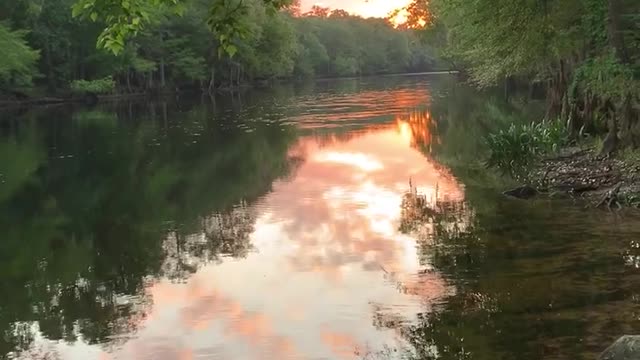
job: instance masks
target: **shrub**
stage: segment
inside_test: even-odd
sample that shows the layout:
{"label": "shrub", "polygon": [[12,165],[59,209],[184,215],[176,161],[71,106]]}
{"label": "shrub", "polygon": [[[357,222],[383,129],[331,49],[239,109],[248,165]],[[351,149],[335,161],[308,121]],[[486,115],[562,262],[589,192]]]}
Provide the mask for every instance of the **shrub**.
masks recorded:
{"label": "shrub", "polygon": [[490,154],[487,164],[490,167],[494,167],[509,173],[511,175],[516,175],[542,155],[558,151],[560,147],[567,144],[569,137],[568,131],[561,121],[545,121],[541,122],[520,125],[512,124],[507,128],[488,136],[487,142]]}
{"label": "shrub", "polygon": [[84,93],[105,94],[113,92],[115,89],[115,81],[114,81],[111,76],[102,79],[92,80],[74,80],[71,84],[71,90],[76,93]]}

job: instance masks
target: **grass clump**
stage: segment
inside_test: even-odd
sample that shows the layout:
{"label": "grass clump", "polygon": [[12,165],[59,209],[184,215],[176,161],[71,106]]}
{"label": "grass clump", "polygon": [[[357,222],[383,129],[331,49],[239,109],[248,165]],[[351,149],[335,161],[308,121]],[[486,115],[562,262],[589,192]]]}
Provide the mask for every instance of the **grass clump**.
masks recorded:
{"label": "grass clump", "polygon": [[569,134],[565,125],[560,121],[548,121],[536,122],[528,124],[511,124],[508,128],[500,130],[496,133],[492,134],[487,137],[487,143],[490,154],[486,163],[488,167],[497,168],[515,177],[520,173],[528,166],[538,159],[543,155],[556,152],[569,141]]}
{"label": "grass clump", "polygon": [[640,165],[640,149],[635,149],[630,147],[626,147],[620,151],[619,156],[620,159],[629,164],[636,165]]}
{"label": "grass clump", "polygon": [[82,93],[105,94],[111,93],[115,90],[116,84],[112,77],[110,76],[102,79],[90,80],[75,80],[70,84],[71,90],[75,93]]}

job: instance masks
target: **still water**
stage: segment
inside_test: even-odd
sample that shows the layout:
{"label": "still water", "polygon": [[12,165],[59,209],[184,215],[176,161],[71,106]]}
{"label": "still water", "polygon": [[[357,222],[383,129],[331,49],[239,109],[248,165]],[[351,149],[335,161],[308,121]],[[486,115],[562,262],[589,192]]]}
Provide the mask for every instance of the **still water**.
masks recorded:
{"label": "still water", "polygon": [[[614,214],[586,209],[583,203],[553,201],[522,202],[499,197],[504,180],[481,167],[484,134],[503,123],[537,115],[537,105],[517,98],[508,103],[498,97],[472,92],[445,75],[337,81],[257,90],[212,98],[188,95],[161,101],[132,101],[91,108],[59,107],[0,112],[0,356],[12,359],[437,359],[591,359],[619,335],[640,332],[640,217],[632,211]],[[415,222],[406,200],[414,198],[419,193],[429,206],[428,215]]]}

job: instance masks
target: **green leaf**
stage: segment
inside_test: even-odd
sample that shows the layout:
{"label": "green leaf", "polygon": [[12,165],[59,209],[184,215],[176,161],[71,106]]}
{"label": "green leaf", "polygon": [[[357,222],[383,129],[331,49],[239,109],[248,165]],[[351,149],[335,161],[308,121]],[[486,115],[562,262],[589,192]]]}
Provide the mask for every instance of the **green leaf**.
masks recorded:
{"label": "green leaf", "polygon": [[237,52],[237,47],[234,45],[230,45],[226,46],[225,50],[230,57],[233,57]]}
{"label": "green leaf", "polygon": [[72,5],[72,17],[76,18],[81,15],[82,11],[83,11],[82,8],[79,3]]}

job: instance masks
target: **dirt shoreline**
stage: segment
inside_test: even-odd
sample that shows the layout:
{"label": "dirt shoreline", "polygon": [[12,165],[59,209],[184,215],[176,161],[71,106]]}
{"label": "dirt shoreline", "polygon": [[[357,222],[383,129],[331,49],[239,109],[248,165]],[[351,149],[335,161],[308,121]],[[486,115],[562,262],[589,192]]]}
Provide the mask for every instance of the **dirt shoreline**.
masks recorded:
{"label": "dirt shoreline", "polygon": [[609,157],[600,156],[594,147],[570,147],[562,150],[559,154],[543,158],[536,162],[528,174],[529,184],[536,189],[538,193],[554,198],[566,198],[570,197],[585,199],[595,207],[609,208],[640,207],[640,159],[616,155]]}

